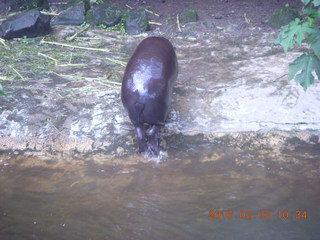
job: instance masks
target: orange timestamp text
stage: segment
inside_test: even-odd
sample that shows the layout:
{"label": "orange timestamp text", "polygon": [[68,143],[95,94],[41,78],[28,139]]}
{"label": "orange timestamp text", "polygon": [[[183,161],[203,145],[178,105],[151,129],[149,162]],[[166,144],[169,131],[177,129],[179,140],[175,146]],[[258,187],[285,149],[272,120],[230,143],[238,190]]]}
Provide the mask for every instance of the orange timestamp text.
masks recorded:
{"label": "orange timestamp text", "polygon": [[291,211],[277,211],[273,212],[269,211],[259,211],[255,212],[251,211],[238,211],[240,212],[236,213],[233,211],[226,211],[210,210],[208,219],[268,219],[272,218],[273,219],[307,219],[307,211],[303,210]]}

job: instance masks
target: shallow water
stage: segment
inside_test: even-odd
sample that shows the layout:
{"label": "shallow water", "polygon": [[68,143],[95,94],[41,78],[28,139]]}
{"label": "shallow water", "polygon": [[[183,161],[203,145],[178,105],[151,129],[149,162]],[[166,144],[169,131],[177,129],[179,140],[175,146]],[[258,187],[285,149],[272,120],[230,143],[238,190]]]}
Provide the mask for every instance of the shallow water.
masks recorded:
{"label": "shallow water", "polygon": [[196,148],[186,147],[185,151],[171,149],[158,165],[152,161],[148,162],[140,156],[126,157],[110,160],[106,155],[62,157],[57,156],[37,157],[20,154],[2,154],[0,158],[0,239],[18,240],[25,239],[202,239],[320,239],[320,199],[319,158],[320,154],[318,146],[301,147],[298,151],[289,149],[280,153],[269,150],[253,152],[204,144]]}

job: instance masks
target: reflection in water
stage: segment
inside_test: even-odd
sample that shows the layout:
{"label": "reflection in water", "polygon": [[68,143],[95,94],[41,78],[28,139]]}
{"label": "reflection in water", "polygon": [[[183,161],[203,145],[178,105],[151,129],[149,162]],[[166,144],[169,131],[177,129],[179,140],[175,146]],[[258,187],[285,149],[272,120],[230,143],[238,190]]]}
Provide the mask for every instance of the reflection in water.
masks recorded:
{"label": "reflection in water", "polygon": [[[63,164],[49,160],[45,162],[40,159],[17,155],[13,157],[1,156],[0,169],[0,239],[18,240],[25,239],[196,239],[318,239],[320,235],[319,223],[320,217],[319,164],[309,155],[310,159],[302,159],[303,163],[291,154],[279,155],[275,158],[273,154],[252,153],[236,151],[215,151],[210,153],[210,147],[204,147],[198,157],[189,152],[191,158],[182,160],[168,157],[161,164],[141,163],[131,166],[108,166],[94,163],[94,158],[70,161]],[[168,156],[174,156],[178,153],[170,152]],[[295,211],[302,211],[300,217]],[[303,215],[306,210],[307,218]],[[219,220],[218,213],[222,213]]]}

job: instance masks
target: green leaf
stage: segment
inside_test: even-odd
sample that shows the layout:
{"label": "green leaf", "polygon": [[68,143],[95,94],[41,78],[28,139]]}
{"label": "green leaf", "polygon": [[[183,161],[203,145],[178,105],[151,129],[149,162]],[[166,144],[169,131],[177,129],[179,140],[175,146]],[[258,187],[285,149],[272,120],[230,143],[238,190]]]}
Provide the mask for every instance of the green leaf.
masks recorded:
{"label": "green leaf", "polygon": [[318,9],[313,9],[305,8],[307,9],[303,9],[303,13],[307,15],[311,18],[314,19],[318,17]]}
{"label": "green leaf", "polygon": [[308,53],[304,53],[296,59],[293,63],[289,64],[289,70],[288,79],[290,80],[295,79],[295,81],[299,83],[303,88],[306,91],[309,86],[313,84],[314,84],[314,77],[312,74],[313,70],[319,78],[320,76],[320,61],[318,57],[316,55]]}
{"label": "green leaf", "polygon": [[312,32],[308,38],[308,43],[310,44],[311,48],[314,52],[316,56],[320,59],[320,28],[318,27],[319,28],[315,28]]}
{"label": "green leaf", "polygon": [[313,0],[313,5],[316,7],[320,5],[320,0]]}
{"label": "green leaf", "polygon": [[295,21],[290,22],[289,24],[283,27],[282,28],[276,39],[274,40],[274,44],[280,44],[283,48],[285,53],[287,53],[288,49],[296,43],[301,44],[302,42],[306,37],[306,33],[311,33],[313,29],[308,22],[303,22],[298,18],[296,18]]}
{"label": "green leaf", "polygon": [[301,2],[305,5],[306,5],[312,0],[301,0]]}
{"label": "green leaf", "polygon": [[0,83],[0,96],[8,96],[8,95],[3,89],[2,85]]}

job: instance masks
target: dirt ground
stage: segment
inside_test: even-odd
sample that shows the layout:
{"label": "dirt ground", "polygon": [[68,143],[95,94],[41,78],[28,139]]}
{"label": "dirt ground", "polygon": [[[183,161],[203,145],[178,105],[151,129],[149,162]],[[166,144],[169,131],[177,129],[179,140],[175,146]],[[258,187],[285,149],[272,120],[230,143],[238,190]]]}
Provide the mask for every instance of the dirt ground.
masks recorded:
{"label": "dirt ground", "polygon": [[[228,33],[222,35],[241,36],[247,36],[274,31],[267,23],[269,16],[276,10],[287,6],[301,10],[301,0],[271,0],[267,1],[261,0],[204,0],[192,1],[170,0],[111,0],[110,2],[126,9],[139,9],[141,8],[149,10],[148,17],[150,21],[150,31],[161,32],[169,36],[178,34],[184,36],[189,36],[199,38],[207,38],[217,34]],[[197,22],[181,25],[181,33],[178,28],[177,19],[177,14],[188,8],[196,10],[199,18]],[[49,4],[51,12],[58,12],[71,0],[49,0]],[[6,15],[10,12],[9,1],[4,0],[0,4],[0,15]]]}
{"label": "dirt ground", "polygon": [[245,36],[273,31],[273,30],[267,23],[269,16],[276,10],[287,6],[301,9],[301,1],[297,0],[288,1],[286,0],[271,0],[267,1],[261,0],[206,0],[190,1],[168,0],[146,1],[148,0],[113,0],[114,3],[120,6],[130,6],[135,8],[144,8],[152,11],[160,15],[160,17],[153,14],[148,15],[151,22],[157,22],[163,25],[150,24],[151,30],[161,31],[169,35],[173,35],[179,32],[177,25],[177,20],[176,16],[181,13],[185,9],[190,8],[196,10],[199,18],[198,22],[194,23],[189,23],[181,26],[182,35],[190,35],[196,37],[209,37],[213,34],[230,33],[237,36]]}

